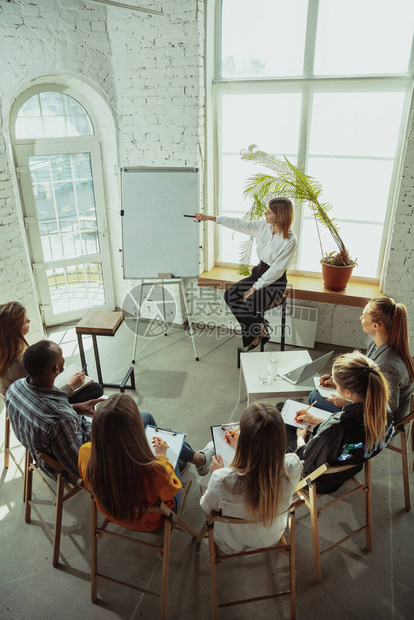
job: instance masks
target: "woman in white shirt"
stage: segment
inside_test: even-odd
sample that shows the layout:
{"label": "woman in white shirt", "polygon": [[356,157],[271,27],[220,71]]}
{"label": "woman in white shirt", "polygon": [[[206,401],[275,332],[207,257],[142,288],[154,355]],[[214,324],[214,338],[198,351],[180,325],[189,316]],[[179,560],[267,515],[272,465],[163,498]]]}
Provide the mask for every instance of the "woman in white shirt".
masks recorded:
{"label": "woman in white shirt", "polygon": [[256,247],[260,262],[252,271],[251,275],[228,288],[225,293],[225,301],[240,324],[242,329],[243,345],[248,351],[258,346],[261,338],[264,343],[270,338],[265,325],[259,322],[259,318],[267,307],[282,297],[286,289],[287,282],[286,273],[295,253],[297,245],[297,238],[291,229],[294,217],[293,204],[288,198],[278,197],[269,201],[264,221],[245,221],[241,219],[221,216],[211,216],[199,213],[194,216],[201,221],[210,220],[229,228],[256,238]]}
{"label": "woman in white shirt", "polygon": [[292,502],[294,490],[301,478],[301,463],[296,454],[285,454],[286,444],[285,426],[279,411],[272,405],[262,402],[255,402],[244,411],[240,423],[240,432],[233,435],[227,432],[226,437],[235,447],[235,456],[229,467],[224,467],[221,456],[214,457],[210,469],[213,472],[206,491],[199,504],[207,515],[213,510],[222,511],[222,515],[264,522],[259,524],[233,524],[216,522],[214,528],[215,541],[222,551],[226,554],[272,546],[277,544],[286,527],[289,506]]}

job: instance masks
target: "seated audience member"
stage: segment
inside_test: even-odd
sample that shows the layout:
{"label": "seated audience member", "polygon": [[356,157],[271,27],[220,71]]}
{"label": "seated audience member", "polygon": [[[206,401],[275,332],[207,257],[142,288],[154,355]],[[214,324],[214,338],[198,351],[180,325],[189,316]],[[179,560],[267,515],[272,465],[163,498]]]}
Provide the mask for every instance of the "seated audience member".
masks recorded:
{"label": "seated audience member", "polygon": [[[414,385],[414,362],[409,351],[408,325],[406,308],[403,304],[395,303],[393,299],[385,296],[372,299],[365,307],[360,319],[363,331],[373,337],[373,341],[367,351],[367,357],[375,362],[388,381],[389,389],[389,405],[393,414],[394,422],[397,422],[408,414]],[[317,400],[317,406],[328,411],[338,412],[345,404],[344,399],[338,395],[327,399],[321,396],[318,391],[314,389],[309,396],[309,405]],[[332,377],[325,375],[320,378],[320,383],[326,387],[335,387]]]}
{"label": "seated audience member", "polygon": [[[25,336],[29,333],[30,320],[23,305],[18,302],[10,302],[0,306],[0,393],[4,395],[10,384],[18,379],[26,377],[27,373],[23,365],[23,355],[28,346]],[[103,393],[102,386],[95,382],[90,384],[75,394],[73,393],[75,389],[81,386],[85,378],[85,372],[78,372],[71,377],[68,384],[60,388],[66,392],[72,404],[100,397]]]}
{"label": "seated audience member", "polygon": [[288,509],[292,502],[294,490],[301,477],[301,465],[298,457],[294,454],[286,454],[286,438],[284,422],[278,410],[269,404],[262,402],[255,402],[244,411],[240,423],[240,432],[233,435],[228,431],[225,438],[236,448],[235,456],[229,467],[224,467],[221,456],[213,457],[211,468],[212,474],[206,491],[200,502],[203,511],[208,514],[213,510],[222,511],[222,515],[265,522],[260,524],[235,524],[216,522],[214,526],[214,537],[218,546],[227,554],[256,549],[276,545],[286,528]]}
{"label": "seated audience member", "polygon": [[176,472],[166,456],[167,446],[160,444],[158,438],[154,443],[155,457],[150,448],[145,433],[145,427],[135,402],[129,395],[117,394],[112,396],[98,407],[92,422],[91,443],[87,443],[80,448],[79,457],[79,472],[86,485],[94,495],[98,508],[110,521],[135,530],[146,531],[156,530],[162,525],[163,517],[159,512],[144,514],[148,508],[155,505],[158,498],[165,502],[170,508],[177,510],[181,497],[181,482],[177,465]]}
{"label": "seated audience member", "polygon": [[[295,429],[290,426],[286,426],[289,447],[295,450],[304,463],[304,476],[326,462],[332,466],[355,465],[352,469],[340,473],[323,476],[317,480],[316,488],[319,493],[330,493],[335,491],[347,480],[362,470],[365,460],[378,454],[393,434],[392,414],[387,404],[389,396],[387,382],[377,365],[370,359],[357,351],[342,355],[335,360],[333,367],[333,379],[339,394],[346,403],[342,410],[331,415],[328,419],[323,421],[310,411],[301,410],[296,413],[296,421],[309,425],[304,429]],[[310,434],[311,423],[317,425]]]}
{"label": "seated audience member", "polygon": [[[29,347],[23,355],[23,364],[29,376],[14,382],[7,391],[6,398],[7,411],[16,437],[35,459],[35,453],[45,452],[56,458],[67,471],[78,477],[78,456],[80,446],[90,440],[91,423],[82,414],[94,415],[94,405],[100,401],[96,399],[71,405],[66,394],[53,386],[56,376],[63,370],[64,360],[61,349],[57,344],[47,340],[43,340]],[[203,451],[195,452],[185,443],[180,456],[183,461],[194,463],[200,475],[207,475],[213,450],[207,446]],[[144,425],[151,424],[156,425],[154,418],[148,412],[142,415]],[[43,470],[53,476],[55,472],[42,462],[38,462]]]}
{"label": "seated audience member", "polygon": [[[84,403],[70,404],[66,393],[54,387],[54,382],[58,374],[63,371],[64,361],[61,348],[55,343],[47,340],[42,340],[26,349],[23,358],[23,364],[28,376],[11,384],[6,394],[6,406],[13,430],[17,438],[36,460],[36,453],[45,452],[56,459],[70,473],[78,477],[77,464],[79,449],[82,444],[90,439],[90,423],[82,414],[93,414],[93,407],[100,399],[90,400]],[[42,461],[37,460],[38,465],[48,474],[55,478],[55,471]]]}

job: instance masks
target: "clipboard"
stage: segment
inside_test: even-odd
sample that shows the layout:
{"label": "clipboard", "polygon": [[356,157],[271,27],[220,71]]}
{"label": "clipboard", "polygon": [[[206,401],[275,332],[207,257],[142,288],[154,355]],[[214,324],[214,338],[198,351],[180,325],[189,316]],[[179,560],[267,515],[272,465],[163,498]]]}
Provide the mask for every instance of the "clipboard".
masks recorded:
{"label": "clipboard", "polygon": [[168,445],[166,456],[167,458],[173,466],[175,468],[184,443],[186,434],[163,428],[147,425],[145,429],[145,432],[150,448],[154,455],[156,455],[152,442],[153,438],[157,437]]}
{"label": "clipboard", "polygon": [[[303,429],[309,425],[304,423],[299,423],[294,420],[296,412],[300,410],[306,409],[309,407],[303,403],[299,402],[289,399],[288,398],[285,402],[281,412],[282,417],[285,423],[290,426]],[[310,413],[323,420],[328,419],[333,413],[321,409],[314,406],[311,410]],[[312,430],[317,425],[313,424],[310,425]]]}
{"label": "clipboard", "polygon": [[[55,379],[54,385],[59,389],[66,385],[73,375],[82,371],[75,364],[71,364],[62,371]],[[73,395],[76,394],[84,388],[91,384],[93,381],[93,379],[87,375],[85,375],[85,379],[81,386],[73,390]]]}
{"label": "clipboard", "polygon": [[233,423],[225,424],[211,427],[212,438],[214,443],[215,451],[217,456],[221,455],[225,467],[229,466],[233,460],[235,455],[235,449],[224,440],[225,433],[229,430],[234,430],[238,429],[240,425],[238,421]]}

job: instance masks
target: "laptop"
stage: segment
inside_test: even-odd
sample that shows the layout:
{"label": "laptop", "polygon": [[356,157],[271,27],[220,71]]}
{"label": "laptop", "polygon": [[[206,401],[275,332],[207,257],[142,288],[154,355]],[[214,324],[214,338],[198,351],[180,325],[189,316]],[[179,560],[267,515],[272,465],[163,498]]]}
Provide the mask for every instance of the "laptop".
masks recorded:
{"label": "laptop", "polygon": [[291,370],[285,374],[279,374],[282,378],[294,384],[300,383],[319,372],[323,369],[330,359],[334,352],[332,351],[313,361]]}

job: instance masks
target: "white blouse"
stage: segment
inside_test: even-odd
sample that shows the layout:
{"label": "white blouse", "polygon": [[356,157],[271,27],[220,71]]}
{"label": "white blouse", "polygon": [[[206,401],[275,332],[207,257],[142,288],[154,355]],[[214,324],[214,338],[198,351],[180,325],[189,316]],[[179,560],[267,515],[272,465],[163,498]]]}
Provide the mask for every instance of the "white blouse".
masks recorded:
{"label": "white blouse", "polygon": [[296,252],[298,239],[291,229],[288,234],[288,238],[284,239],[282,233],[273,234],[273,226],[262,220],[258,221],[247,221],[237,218],[231,218],[223,216],[216,216],[216,222],[221,225],[256,238],[256,247],[258,256],[260,260],[269,265],[269,269],[253,285],[254,290],[258,290],[269,285],[280,278],[290,265]]}
{"label": "white blouse", "polygon": [[[279,514],[270,527],[253,524],[231,524],[217,521],[214,525],[214,535],[215,541],[222,551],[227,554],[272,546],[278,543],[287,525],[288,510],[293,500],[293,493],[301,477],[302,467],[298,456],[293,453],[285,454],[284,466],[289,478],[282,477],[282,492],[279,507]],[[244,502],[243,493],[233,491],[240,475],[234,468],[227,467],[213,471],[207,489],[199,503],[207,515],[213,510],[221,510],[223,515],[250,520]]]}

